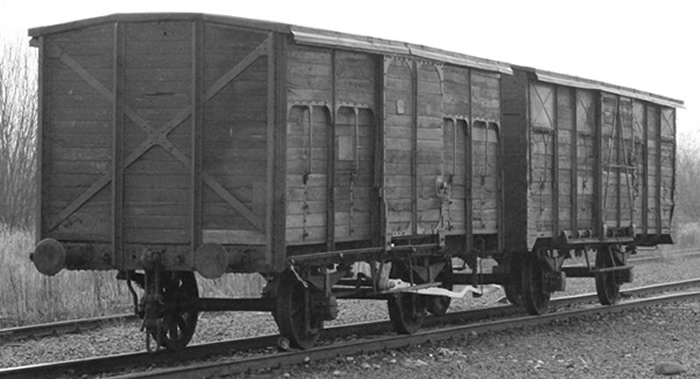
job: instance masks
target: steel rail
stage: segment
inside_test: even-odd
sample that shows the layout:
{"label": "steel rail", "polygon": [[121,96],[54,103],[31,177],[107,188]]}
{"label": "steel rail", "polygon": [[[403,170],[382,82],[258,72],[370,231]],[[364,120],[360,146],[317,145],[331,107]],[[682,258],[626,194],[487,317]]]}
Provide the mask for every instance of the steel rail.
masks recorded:
{"label": "steel rail", "polygon": [[70,320],[48,323],[1,329],[0,330],[0,340],[16,340],[30,338],[36,338],[54,335],[60,335],[70,333],[79,333],[88,330],[96,329],[106,324],[129,322],[137,320],[137,317],[133,314],[120,314],[118,315]]}
{"label": "steel rail", "polygon": [[[131,367],[147,366],[198,359],[203,356],[226,355],[236,351],[247,351],[267,348],[278,345],[281,337],[277,335],[267,335],[252,338],[233,340],[191,346],[181,352],[133,353],[71,361],[41,364],[4,369],[0,369],[0,378],[48,378],[64,372],[69,372],[73,375],[88,375],[122,370]],[[517,315],[522,316],[525,312],[519,307],[508,304],[494,307],[475,309],[450,313],[442,317],[427,317],[424,323],[425,328],[448,324],[452,325],[467,322],[477,322],[495,318]],[[325,329],[321,337],[325,341],[352,335],[371,335],[389,331],[392,325],[389,321],[375,322],[338,326]],[[629,289],[621,291],[627,297],[670,291],[676,291],[700,286],[700,278]],[[551,302],[552,308],[558,308],[597,301],[597,294],[583,294],[568,297],[554,298]],[[242,371],[254,369],[258,366],[245,366],[250,358],[243,358],[240,366]],[[534,317],[535,318],[554,316],[558,318],[562,311],[547,315]],[[321,354],[317,359],[325,359]],[[284,361],[278,364],[289,364]],[[305,352],[317,351],[312,349]],[[478,325],[469,325],[476,328]]]}
{"label": "steel rail", "polygon": [[251,357],[221,362],[199,364],[183,367],[155,370],[119,376],[118,379],[157,378],[188,378],[217,377],[273,367],[279,367],[331,359],[341,356],[400,348],[438,341],[467,337],[474,333],[481,333],[548,324],[556,320],[562,320],[600,314],[606,314],[655,305],[700,298],[700,292],[692,292],[631,301],[615,305],[559,312],[538,316],[529,316],[512,319],[449,327],[432,330],[424,330],[411,335],[396,335],[353,341],[337,345],[322,346],[307,350],[282,353],[271,355]]}

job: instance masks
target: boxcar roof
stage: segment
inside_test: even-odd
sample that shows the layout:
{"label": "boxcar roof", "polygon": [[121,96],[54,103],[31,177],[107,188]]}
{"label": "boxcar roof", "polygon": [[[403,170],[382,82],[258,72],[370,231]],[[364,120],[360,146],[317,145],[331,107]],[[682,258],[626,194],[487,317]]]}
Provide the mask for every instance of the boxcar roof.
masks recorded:
{"label": "boxcar roof", "polygon": [[682,101],[634,89],[569,75],[561,74],[533,68],[512,65],[513,68],[532,72],[538,80],[545,82],[573,87],[587,89],[599,90],[645,101],[666,106],[677,108],[684,108],[684,102]]}
{"label": "boxcar roof", "polygon": [[200,21],[290,34],[296,42],[301,44],[337,47],[383,54],[397,54],[406,55],[458,65],[511,74],[513,74],[509,64],[423,46],[371,37],[329,31],[281,23],[256,20],[228,16],[193,13],[135,13],[131,14],[115,14],[44,27],[33,28],[29,30],[29,36],[33,37],[79,29],[105,23],[124,22],[173,21]]}
{"label": "boxcar roof", "polygon": [[510,74],[513,68],[530,71],[541,81],[580,88],[600,90],[672,107],[684,108],[682,101],[646,92],[583,78],[526,67],[511,65],[507,63],[491,60],[414,44],[358,35],[323,30],[281,23],[249,19],[237,17],[196,13],[128,13],[126,14],[115,14],[55,25],[29,29],[29,36],[34,37],[73,30],[106,23],[123,22],[172,21],[202,21],[290,34],[296,42],[302,44],[335,47],[385,54],[405,55],[457,65]]}

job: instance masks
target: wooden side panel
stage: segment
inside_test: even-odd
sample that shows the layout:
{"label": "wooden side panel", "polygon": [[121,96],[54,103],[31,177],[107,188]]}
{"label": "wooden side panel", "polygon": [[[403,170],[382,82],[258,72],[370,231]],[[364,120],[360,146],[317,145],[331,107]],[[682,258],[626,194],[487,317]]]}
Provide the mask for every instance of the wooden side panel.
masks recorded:
{"label": "wooden side panel", "polygon": [[359,240],[369,240],[375,233],[372,229],[373,213],[377,212],[373,197],[375,158],[376,123],[375,107],[377,90],[376,85],[377,70],[375,58],[370,55],[336,50],[334,60],[335,115],[333,148],[335,157],[334,164],[334,237],[336,242]]}
{"label": "wooden side panel", "polygon": [[327,240],[329,176],[328,168],[330,157],[328,149],[328,137],[333,124],[330,109],[333,99],[333,64],[330,50],[300,46],[295,46],[288,51],[288,91],[287,95],[289,108],[287,123],[287,186],[286,241],[290,245],[323,243]]}
{"label": "wooden side panel", "polygon": [[633,104],[632,116],[634,141],[634,156],[635,168],[633,180],[634,184],[634,208],[635,210],[633,222],[635,226],[635,234],[644,234],[647,223],[647,214],[646,205],[648,201],[648,186],[647,188],[648,165],[646,161],[647,151],[647,146],[646,135],[647,131],[646,124],[646,106],[641,102],[635,101]]}
{"label": "wooden side panel", "polygon": [[492,122],[500,123],[501,113],[500,74],[481,71],[476,70],[472,70],[471,80],[472,108],[472,118],[477,119],[486,120]]}
{"label": "wooden side panel", "polygon": [[268,218],[268,143],[270,103],[269,94],[268,33],[213,25],[201,20],[167,20],[100,24],[47,37],[43,73],[46,80],[44,98],[46,106],[44,149],[45,179],[42,192],[47,194],[42,229],[50,236],[65,241],[101,244],[101,251],[86,258],[85,268],[140,268],[139,255],[145,246],[169,246],[163,256],[164,268],[178,270],[193,269],[194,248],[204,239],[215,234],[219,243],[266,245],[265,222]]}
{"label": "wooden side panel", "polygon": [[558,230],[555,230],[557,236],[561,230],[572,231],[575,227],[574,219],[576,216],[575,210],[576,204],[574,199],[576,187],[572,185],[575,181],[574,159],[572,155],[576,152],[576,142],[574,124],[574,90],[570,88],[558,86],[557,89],[557,108],[556,112],[557,118],[557,152],[556,163],[558,178],[558,190],[556,196],[558,204]]}
{"label": "wooden side panel", "polygon": [[601,146],[602,150],[602,195],[603,207],[602,222],[608,227],[629,227],[632,223],[633,202],[632,193],[632,172],[634,168],[631,160],[633,156],[632,147],[632,105],[630,99],[604,94],[602,98],[601,110],[602,124]]}
{"label": "wooden side panel", "polygon": [[474,121],[471,134],[472,152],[472,211],[473,215],[472,220],[473,234],[493,234],[499,231],[499,187],[498,183],[499,171],[499,125],[493,122]]}
{"label": "wooden side panel", "polygon": [[529,95],[530,155],[530,181],[529,192],[530,196],[529,211],[530,216],[529,227],[529,234],[533,234],[539,237],[551,237],[554,225],[553,202],[555,194],[554,160],[555,144],[555,96],[556,86],[533,81],[530,85]]}
{"label": "wooden side panel", "polygon": [[312,102],[326,104],[331,104],[333,97],[333,78],[331,56],[330,50],[303,46],[297,46],[289,50],[288,63],[288,103],[295,104],[306,102]]}
{"label": "wooden side panel", "polygon": [[413,137],[414,100],[412,62],[401,59],[388,58],[385,62],[384,140],[385,146],[384,156],[385,162],[384,192],[386,204],[387,231],[388,235],[410,235],[414,230],[413,217],[414,211],[413,202]]}
{"label": "wooden side panel", "polygon": [[287,244],[320,243],[326,241],[328,189],[328,168],[327,133],[331,126],[330,115],[326,107],[297,105],[291,108],[288,115],[287,136],[287,201],[286,232]]}
{"label": "wooden side panel", "polygon": [[163,142],[165,146],[157,145],[148,150],[131,165],[125,168],[123,180],[124,192],[123,218],[124,222],[124,241],[128,243],[166,243],[185,244],[190,242],[190,169],[164,148],[170,144],[187,156],[191,156],[191,146],[192,134],[191,121],[185,120],[168,132],[159,132],[169,127],[165,125],[177,117],[178,113],[190,106],[192,101],[193,30],[191,22],[130,23],[125,26],[124,86],[123,93],[125,107],[131,108],[138,117],[126,117],[123,133],[124,156],[128,156],[139,149],[142,144],[156,134],[165,133],[168,142]]}
{"label": "wooden side panel", "polygon": [[467,233],[467,209],[471,210],[471,181],[466,179],[471,177],[471,151],[472,147],[470,130],[471,84],[471,72],[467,68],[451,66],[444,66],[443,95],[443,110],[444,114],[443,125],[443,171],[444,179],[448,184],[448,193],[449,203],[444,214],[445,230],[446,234],[462,234]]}
{"label": "wooden side panel", "polygon": [[444,93],[443,102],[443,106],[444,114],[461,118],[468,119],[470,112],[471,100],[470,96],[471,74],[469,69],[461,67],[451,66],[444,66],[444,74],[443,89]]}
{"label": "wooden side panel", "polygon": [[[202,229],[210,231],[246,231],[245,236],[258,236],[248,240],[241,238],[227,242],[232,244],[263,243],[264,221],[268,210],[267,176],[268,164],[268,73],[269,57],[255,52],[265,48],[268,34],[212,24],[206,24],[205,31],[203,89],[221,88],[205,102],[202,130],[203,160],[203,170],[221,186],[205,185],[203,189],[203,204]],[[226,200],[228,195],[235,196],[260,222],[257,226]],[[222,79],[235,74],[230,81],[222,83]]]}
{"label": "wooden side panel", "polygon": [[371,197],[373,192],[374,142],[375,135],[374,114],[368,109],[364,108],[340,107],[336,115],[335,132],[336,147],[335,162],[335,189],[334,193],[335,201],[335,238],[338,242],[354,240],[365,240],[371,238],[371,212],[377,211],[371,208],[372,202]]}
{"label": "wooden side panel", "polygon": [[646,185],[648,189],[647,216],[647,233],[652,235],[657,234],[660,227],[660,217],[658,217],[660,210],[659,200],[661,199],[661,193],[658,182],[660,181],[660,164],[661,160],[660,149],[660,126],[659,107],[650,105],[647,108],[647,150],[648,154],[647,161],[647,165],[648,173]]}
{"label": "wooden side panel", "polygon": [[365,54],[341,51],[335,52],[335,100],[338,105],[347,104],[354,104],[366,108],[373,108],[376,101],[376,75],[377,66],[375,58],[369,54]]}
{"label": "wooden side panel", "polygon": [[417,94],[418,98],[416,140],[416,165],[415,169],[416,181],[416,210],[417,234],[436,234],[441,226],[442,208],[442,199],[436,192],[436,183],[438,179],[442,179],[443,158],[442,99],[442,67],[428,63],[418,63],[417,68]]}
{"label": "wooden side panel", "polygon": [[472,128],[471,130],[472,168],[471,192],[472,196],[472,225],[474,234],[496,234],[500,229],[499,211],[500,207],[500,178],[501,99],[500,74],[491,73],[473,70],[471,74]]}
{"label": "wooden side panel", "polygon": [[596,109],[594,92],[591,91],[576,89],[576,107],[577,159],[577,198],[576,202],[578,206],[577,213],[577,222],[579,230],[590,230],[594,229],[595,184],[594,176],[596,160],[595,145]]}
{"label": "wooden side panel", "polygon": [[672,218],[674,208],[676,144],[675,140],[676,136],[676,116],[675,109],[666,107],[662,107],[660,111],[660,140],[661,148],[660,152],[661,156],[660,163],[661,178],[660,183],[660,206],[661,210],[660,219],[660,227],[659,234],[666,235],[670,234]]}
{"label": "wooden side panel", "polygon": [[444,149],[444,173],[448,186],[449,205],[445,217],[445,226],[447,234],[463,234],[467,231],[465,213],[467,197],[467,184],[466,166],[469,162],[468,157],[469,149],[471,142],[467,121],[463,119],[451,118],[445,118],[443,125]]}
{"label": "wooden side panel", "polygon": [[[75,201],[96,182],[110,175],[110,164],[112,156],[112,141],[114,66],[114,25],[103,25],[47,36],[44,44],[43,89],[43,129],[42,158],[43,162],[41,228],[43,235],[38,237],[69,238],[75,241],[110,241],[111,191],[109,187],[103,187],[79,205]],[[77,206],[67,210],[72,204]]]}

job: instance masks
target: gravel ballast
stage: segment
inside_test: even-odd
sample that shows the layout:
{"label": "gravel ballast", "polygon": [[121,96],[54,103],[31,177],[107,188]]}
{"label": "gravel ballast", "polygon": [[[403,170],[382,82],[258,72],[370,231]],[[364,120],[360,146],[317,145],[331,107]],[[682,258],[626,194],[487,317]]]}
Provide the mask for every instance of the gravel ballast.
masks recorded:
{"label": "gravel ballast", "polygon": [[354,378],[523,378],[647,378],[664,376],[656,373],[657,366],[665,363],[667,367],[677,366],[683,372],[680,377],[695,378],[700,377],[700,345],[696,342],[700,331],[698,320],[700,312],[700,302],[684,302],[607,315],[594,316],[530,328],[474,335],[452,341],[419,346],[390,352],[339,358],[332,362],[322,362],[256,374],[244,375],[240,377],[261,378],[292,377],[297,378],[326,378],[331,377]]}
{"label": "gravel ballast", "polygon": [[[633,378],[664,377],[655,371],[684,370],[680,377],[700,377],[700,349],[695,339],[700,333],[698,322],[700,302],[684,302],[674,304],[556,323],[539,327],[469,336],[456,340],[377,354],[338,358],[334,360],[244,375],[257,378],[298,377],[318,378],[335,377],[353,377],[396,378],[402,377],[507,378]],[[3,342],[0,354],[0,368],[138,351],[144,351],[144,335],[138,331],[138,324],[129,322],[89,332],[25,341]],[[210,313],[201,315],[193,343],[202,343],[278,332],[271,315],[256,312]],[[643,264],[635,268],[635,282],[622,289],[698,277],[700,259],[686,259]],[[341,301],[341,316],[329,325],[387,319],[386,303],[376,301]],[[452,304],[451,309],[493,305],[504,295],[501,290],[477,299],[467,297]],[[563,295],[596,291],[592,279],[570,279],[567,284],[567,292],[556,294]]]}

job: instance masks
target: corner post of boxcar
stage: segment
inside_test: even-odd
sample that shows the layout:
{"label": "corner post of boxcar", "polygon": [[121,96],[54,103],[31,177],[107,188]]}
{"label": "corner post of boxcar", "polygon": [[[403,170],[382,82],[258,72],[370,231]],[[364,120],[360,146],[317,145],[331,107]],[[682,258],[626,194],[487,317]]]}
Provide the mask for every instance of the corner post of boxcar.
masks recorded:
{"label": "corner post of boxcar", "polygon": [[191,142],[191,197],[190,206],[191,234],[190,263],[195,261],[194,253],[202,243],[202,201],[203,184],[202,180],[203,164],[203,148],[202,137],[204,125],[204,101],[203,97],[204,57],[205,42],[203,20],[195,19],[192,23],[192,103],[191,127],[192,131]]}
{"label": "corner post of boxcar", "polygon": [[274,80],[269,85],[274,97],[274,107],[268,111],[268,119],[273,118],[273,125],[267,127],[272,129],[274,149],[269,154],[274,154],[274,164],[272,176],[273,190],[270,195],[273,200],[271,235],[268,239],[271,245],[267,252],[270,269],[275,272],[282,272],[287,267],[286,252],[286,188],[287,114],[287,59],[288,43],[286,34],[274,33],[270,49],[273,54],[269,60],[274,67],[270,68],[270,74],[274,76]]}
{"label": "corner post of boxcar", "polygon": [[113,104],[112,167],[112,252],[112,266],[117,267],[123,267],[124,259],[123,231],[124,189],[123,182],[124,176],[123,153],[125,116],[124,118],[125,104],[124,94],[125,84],[125,51],[126,47],[125,32],[125,24],[117,20],[114,24],[113,73]]}
{"label": "corner post of boxcar", "polygon": [[473,113],[473,73],[473,69],[469,68],[466,76],[467,82],[467,99],[468,97],[467,116],[468,124],[465,131],[465,152],[464,150],[465,158],[464,172],[465,178],[465,204],[464,208],[465,228],[465,250],[466,254],[472,254],[474,241],[473,234],[473,202],[472,198],[473,192],[473,182],[472,178],[473,166],[473,126],[474,122]]}
{"label": "corner post of boxcar", "polygon": [[602,240],[605,236],[605,224],[604,220],[605,210],[603,209],[604,203],[603,197],[605,194],[603,187],[604,184],[603,179],[603,112],[602,108],[603,96],[600,91],[596,91],[595,99],[594,103],[595,107],[594,142],[594,152],[595,156],[594,161],[594,203],[593,214],[594,226],[593,224],[594,236]]}
{"label": "corner post of boxcar", "polygon": [[372,246],[387,246],[386,239],[386,204],[384,196],[385,158],[385,144],[384,140],[385,126],[385,85],[386,69],[384,55],[376,55],[374,58],[375,68],[374,87],[375,99],[374,103],[375,107],[374,118],[376,129],[374,136],[374,143],[373,186],[372,195],[370,203],[371,223],[371,234]]}
{"label": "corner post of boxcar", "polygon": [[377,171],[382,175],[377,177],[379,187],[378,191],[380,196],[379,209],[380,218],[381,222],[380,227],[380,238],[383,240],[382,245],[385,250],[390,249],[392,238],[391,233],[389,233],[388,218],[388,203],[386,197],[386,188],[387,184],[385,175],[387,171],[386,166],[387,147],[385,143],[386,124],[388,115],[386,93],[389,78],[388,71],[394,60],[393,56],[383,56],[380,81],[379,80],[376,87],[381,87],[381,109],[381,125],[382,125],[380,133],[377,133],[377,141],[381,141],[377,145],[377,151],[381,151],[381,161],[378,160],[377,166],[381,169]]}
{"label": "corner post of boxcar", "polygon": [[326,171],[327,178],[326,185],[327,196],[326,209],[326,250],[331,251],[335,250],[335,232],[336,226],[334,221],[336,209],[336,195],[335,191],[336,183],[336,174],[335,143],[337,124],[337,116],[338,112],[336,80],[337,80],[336,65],[336,49],[332,49],[330,52],[331,101],[330,108],[331,126],[328,131],[326,149],[328,157]]}
{"label": "corner post of boxcar", "polygon": [[38,48],[38,88],[37,121],[38,119],[36,142],[36,148],[37,160],[35,181],[38,192],[36,197],[35,222],[35,238],[37,243],[43,238],[44,228],[44,207],[47,203],[45,201],[45,197],[46,186],[43,185],[45,168],[44,141],[45,126],[48,113],[45,109],[46,105],[44,75],[46,54],[45,49],[45,36],[40,36],[31,38],[30,46]]}

